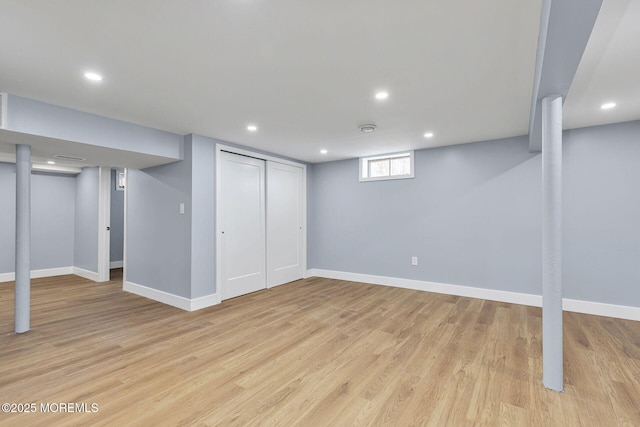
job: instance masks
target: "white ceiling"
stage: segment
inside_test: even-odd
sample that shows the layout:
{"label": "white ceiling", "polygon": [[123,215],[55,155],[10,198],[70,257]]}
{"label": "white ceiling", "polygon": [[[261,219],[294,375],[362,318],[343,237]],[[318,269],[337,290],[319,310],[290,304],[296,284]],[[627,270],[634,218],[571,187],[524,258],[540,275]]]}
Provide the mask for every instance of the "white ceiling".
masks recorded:
{"label": "white ceiling", "polygon": [[[571,87],[564,104],[564,128],[574,128],[627,121],[640,119],[640,0],[604,0],[602,7]],[[617,106],[611,110],[602,111],[599,106],[607,102],[616,102]]]}
{"label": "white ceiling", "polygon": [[[182,134],[195,133],[311,162],[318,162],[399,150],[447,145],[527,134],[541,0],[415,0],[281,1],[249,0],[186,1],[163,0],[69,0],[54,2],[46,0],[0,0],[0,91]],[[597,31],[613,33],[606,48],[593,48],[591,40],[577,76],[591,68],[582,85],[575,84],[565,105],[567,123],[579,126],[640,118],[637,91],[634,98],[627,89],[613,93],[622,108],[626,95],[635,100],[635,111],[622,117],[619,108],[603,116],[597,108],[619,81],[611,61],[624,60],[624,50],[637,49],[638,34],[624,14],[637,10],[638,2],[632,6],[621,0],[604,0],[617,11],[625,4],[622,19],[598,20]],[[87,82],[81,75],[91,69],[105,75],[100,84]],[[374,134],[359,133],[358,124],[375,123],[379,128]],[[381,102],[373,98],[377,90],[388,90],[389,98]],[[250,122],[260,127],[254,134],[245,129]],[[428,140],[421,135],[432,130],[436,136]],[[629,31],[635,31],[635,38],[627,39]],[[624,82],[634,85],[630,74]],[[322,147],[330,152],[321,156]]]}

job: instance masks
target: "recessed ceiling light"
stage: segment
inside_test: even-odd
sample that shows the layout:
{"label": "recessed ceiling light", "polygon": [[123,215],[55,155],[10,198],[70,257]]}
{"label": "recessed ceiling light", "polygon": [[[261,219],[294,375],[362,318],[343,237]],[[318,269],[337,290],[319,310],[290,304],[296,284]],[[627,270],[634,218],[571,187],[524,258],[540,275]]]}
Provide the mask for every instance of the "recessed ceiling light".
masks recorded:
{"label": "recessed ceiling light", "polygon": [[613,108],[617,105],[616,104],[615,102],[610,102],[602,104],[600,108],[604,110]]}
{"label": "recessed ceiling light", "polygon": [[47,164],[51,165],[55,165],[55,161],[53,161],[49,160],[48,162],[47,160]]}
{"label": "recessed ceiling light", "polygon": [[253,132],[257,131],[257,126],[255,125],[248,125],[247,128],[247,130]]}
{"label": "recessed ceiling light", "polygon": [[366,133],[370,133],[376,130],[376,125],[374,124],[364,124],[359,126],[360,131]]}
{"label": "recessed ceiling light", "polygon": [[89,80],[94,81],[102,81],[102,77],[101,75],[94,72],[87,72],[83,75]]}
{"label": "recessed ceiling light", "polygon": [[425,138],[432,138],[434,135],[434,133],[432,132],[426,132],[424,135]]}
{"label": "recessed ceiling light", "polygon": [[326,154],[329,152],[325,149],[321,149],[320,152],[322,154]]}
{"label": "recessed ceiling light", "polygon": [[381,100],[388,98],[389,95],[388,92],[384,91],[380,91],[375,94],[375,98]]}

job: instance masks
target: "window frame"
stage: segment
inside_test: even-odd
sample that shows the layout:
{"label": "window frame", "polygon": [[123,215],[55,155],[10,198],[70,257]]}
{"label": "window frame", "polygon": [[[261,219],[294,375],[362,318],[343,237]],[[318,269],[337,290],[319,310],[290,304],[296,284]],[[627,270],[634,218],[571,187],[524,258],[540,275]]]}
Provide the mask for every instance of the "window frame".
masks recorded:
{"label": "window frame", "polygon": [[[359,158],[359,182],[380,181],[386,180],[409,179],[414,178],[415,174],[414,165],[414,150],[406,150],[397,152],[368,156]],[[409,157],[410,165],[410,173],[403,175],[394,175],[375,177],[369,177],[369,161],[388,159],[390,161],[394,158],[408,157]],[[391,164],[389,164],[389,173],[391,173]],[[367,172],[367,177],[363,176],[364,172]]]}

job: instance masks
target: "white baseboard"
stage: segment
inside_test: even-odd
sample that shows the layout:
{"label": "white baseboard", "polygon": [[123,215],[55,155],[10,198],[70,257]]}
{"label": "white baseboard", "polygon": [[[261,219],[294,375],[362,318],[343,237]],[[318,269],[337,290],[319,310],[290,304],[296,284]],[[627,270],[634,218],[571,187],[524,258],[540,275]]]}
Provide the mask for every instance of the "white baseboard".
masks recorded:
{"label": "white baseboard", "polygon": [[122,268],[123,266],[123,262],[122,260],[120,261],[111,261],[110,264],[110,269],[118,268]]}
{"label": "white baseboard", "polygon": [[563,298],[563,309],[567,311],[616,318],[631,320],[640,321],[640,308],[631,306],[625,306],[587,301]]}
{"label": "white baseboard", "polygon": [[166,292],[158,290],[134,283],[130,282],[124,282],[123,286],[123,290],[140,296],[188,311],[194,311],[211,306],[215,305],[220,303],[220,299],[217,294],[213,294],[206,296],[193,299],[190,299]]}
{"label": "white baseboard", "polygon": [[[73,267],[60,267],[58,268],[53,268],[36,270],[32,270],[30,274],[31,279],[38,278],[73,274]],[[0,273],[0,282],[7,282],[15,280],[15,275],[14,271],[9,273]]]}
{"label": "white baseboard", "polygon": [[190,311],[194,311],[209,307],[215,305],[220,304],[221,300],[218,294],[212,294],[207,296],[191,299]]}
{"label": "white baseboard", "polygon": [[[304,278],[316,276],[326,278],[358,282],[431,292],[452,295],[483,299],[538,307],[542,307],[542,296],[538,295],[512,292],[488,289],[415,280],[381,276],[317,269],[310,269],[305,272]],[[640,307],[625,306],[578,300],[563,298],[563,309],[568,311],[623,319],[640,321]]]}
{"label": "white baseboard", "polygon": [[95,272],[80,268],[76,267],[72,267],[73,273],[74,274],[81,277],[97,282],[99,281],[99,276],[97,272]]}

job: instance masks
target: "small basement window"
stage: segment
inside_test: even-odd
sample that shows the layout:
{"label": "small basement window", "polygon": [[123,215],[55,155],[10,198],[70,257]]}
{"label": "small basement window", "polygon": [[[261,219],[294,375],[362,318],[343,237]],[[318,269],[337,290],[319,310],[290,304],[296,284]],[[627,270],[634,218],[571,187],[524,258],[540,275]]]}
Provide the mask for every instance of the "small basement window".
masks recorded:
{"label": "small basement window", "polygon": [[360,182],[367,181],[414,178],[414,151],[406,151],[404,152],[365,157],[360,158],[360,171],[359,178]]}

